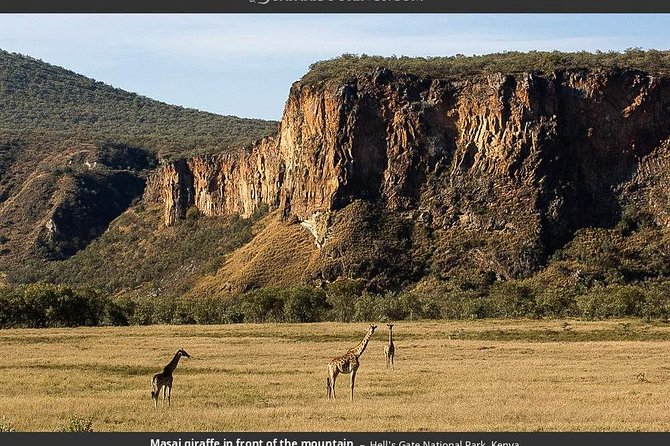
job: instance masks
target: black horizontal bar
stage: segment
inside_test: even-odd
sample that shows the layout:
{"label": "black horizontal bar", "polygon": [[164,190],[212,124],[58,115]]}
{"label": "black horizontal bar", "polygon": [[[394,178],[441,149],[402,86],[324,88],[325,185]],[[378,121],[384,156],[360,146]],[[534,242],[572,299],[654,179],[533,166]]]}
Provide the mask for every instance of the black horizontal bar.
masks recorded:
{"label": "black horizontal bar", "polygon": [[670,433],[576,433],[527,432],[519,433],[505,432],[501,433],[481,432],[457,433],[402,433],[368,432],[346,433],[282,433],[274,432],[252,433],[181,433],[22,433],[2,434],[2,445],[7,446],[88,446],[92,444],[99,446],[285,446],[319,446],[323,445],[342,446],[566,446],[591,446],[596,445],[619,446],[628,446],[632,444],[648,446],[666,446],[670,441]]}
{"label": "black horizontal bar", "polygon": [[659,0],[1,0],[0,5],[0,12],[27,13],[220,13],[478,13],[482,12],[503,13],[670,13],[670,3]]}

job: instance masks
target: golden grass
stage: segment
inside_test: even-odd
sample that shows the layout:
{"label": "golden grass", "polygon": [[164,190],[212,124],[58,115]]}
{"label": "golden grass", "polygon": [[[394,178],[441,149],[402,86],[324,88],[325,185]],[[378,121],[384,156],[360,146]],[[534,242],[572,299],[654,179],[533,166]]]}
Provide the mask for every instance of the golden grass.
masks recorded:
{"label": "golden grass", "polygon": [[319,252],[312,237],[307,230],[296,223],[292,224],[280,221],[277,211],[262,220],[258,226],[264,225],[249,243],[233,252],[227,259],[216,275],[203,277],[189,293],[195,296],[206,294],[224,294],[231,289],[238,291],[248,287],[275,286],[289,286],[304,282],[305,274],[319,257]]}
{"label": "golden grass", "polygon": [[[326,401],[325,366],[329,360],[357,343],[364,333],[366,324],[299,324],[293,325],[167,326],[0,331],[0,416],[6,415],[19,430],[56,430],[71,414],[92,418],[95,431],[234,431],[257,430],[287,431],[356,430],[388,431],[551,430],[670,430],[670,367],[665,363],[670,349],[670,327],[633,321],[584,322],[572,321],[568,331],[560,321],[399,322],[396,326],[396,372],[385,371],[383,352],[386,335],[382,324],[362,357],[353,404],[346,400],[348,377],[343,375],[337,382],[338,401]],[[172,407],[153,410],[148,382],[181,346],[194,356],[181,362],[175,374]],[[644,373],[648,382],[637,380],[637,373]]]}

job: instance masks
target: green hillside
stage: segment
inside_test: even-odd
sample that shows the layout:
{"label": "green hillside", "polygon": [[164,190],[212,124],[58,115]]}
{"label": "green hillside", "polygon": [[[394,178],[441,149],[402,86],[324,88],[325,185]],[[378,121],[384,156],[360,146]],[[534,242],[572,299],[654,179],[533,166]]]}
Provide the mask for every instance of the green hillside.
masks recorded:
{"label": "green hillside", "polygon": [[23,140],[38,141],[50,143],[66,140],[98,142],[110,141],[144,147],[158,152],[161,157],[169,157],[242,146],[276,131],[277,122],[217,115],[170,105],[113,87],[67,70],[29,57],[0,50],[0,140],[8,140],[10,136],[18,136]]}
{"label": "green hillside", "polygon": [[147,175],[162,161],[242,147],[277,131],[277,122],[217,115],[167,104],[116,88],[56,66],[29,57],[0,50],[0,279],[28,262],[69,258],[106,231],[110,223],[141,198]]}

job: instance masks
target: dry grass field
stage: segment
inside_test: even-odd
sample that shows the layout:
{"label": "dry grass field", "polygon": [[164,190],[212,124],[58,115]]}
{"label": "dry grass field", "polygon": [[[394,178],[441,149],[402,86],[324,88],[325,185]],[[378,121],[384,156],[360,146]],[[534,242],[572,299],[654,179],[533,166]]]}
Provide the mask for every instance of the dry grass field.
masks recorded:
{"label": "dry grass field", "polygon": [[[53,431],[64,425],[69,415],[92,417],[95,431],[231,431],[264,430],[281,431],[362,430],[380,431],[561,430],[670,430],[670,326],[633,321],[581,322],[545,321],[399,322],[396,326],[396,371],[388,373],[384,364],[385,325],[381,324],[362,357],[354,402],[347,401],[348,376],[338,379],[338,401],[326,401],[326,363],[356,344],[364,335],[366,324],[332,324],[196,326],[167,326],[0,331],[0,417],[7,416],[18,430]],[[171,407],[154,409],[150,397],[150,376],[161,370],[180,346],[188,350],[193,359],[183,359],[176,371]]]}

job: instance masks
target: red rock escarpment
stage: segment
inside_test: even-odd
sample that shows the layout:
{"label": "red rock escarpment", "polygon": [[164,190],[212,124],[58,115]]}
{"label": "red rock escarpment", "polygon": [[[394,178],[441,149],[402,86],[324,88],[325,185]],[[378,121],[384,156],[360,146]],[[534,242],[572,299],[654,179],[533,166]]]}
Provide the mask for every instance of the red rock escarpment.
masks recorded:
{"label": "red rock escarpment", "polygon": [[[632,70],[583,71],[572,70],[541,74],[492,74],[456,80],[422,78],[380,70],[345,81],[326,81],[322,86],[297,83],[291,89],[278,134],[237,152],[170,163],[152,175],[145,194],[145,201],[165,203],[165,224],[170,225],[193,205],[207,216],[237,213],[247,217],[263,204],[306,223],[321,245],[327,240],[328,216],[357,199],[371,201],[438,231],[469,230],[510,238],[521,261],[513,270],[523,270],[566,241],[577,228],[588,225],[610,225],[619,220],[623,207],[634,201],[628,185],[637,182],[636,190],[659,183],[667,174],[667,142],[670,137],[670,79]],[[660,224],[668,225],[668,201],[650,197]]]}

